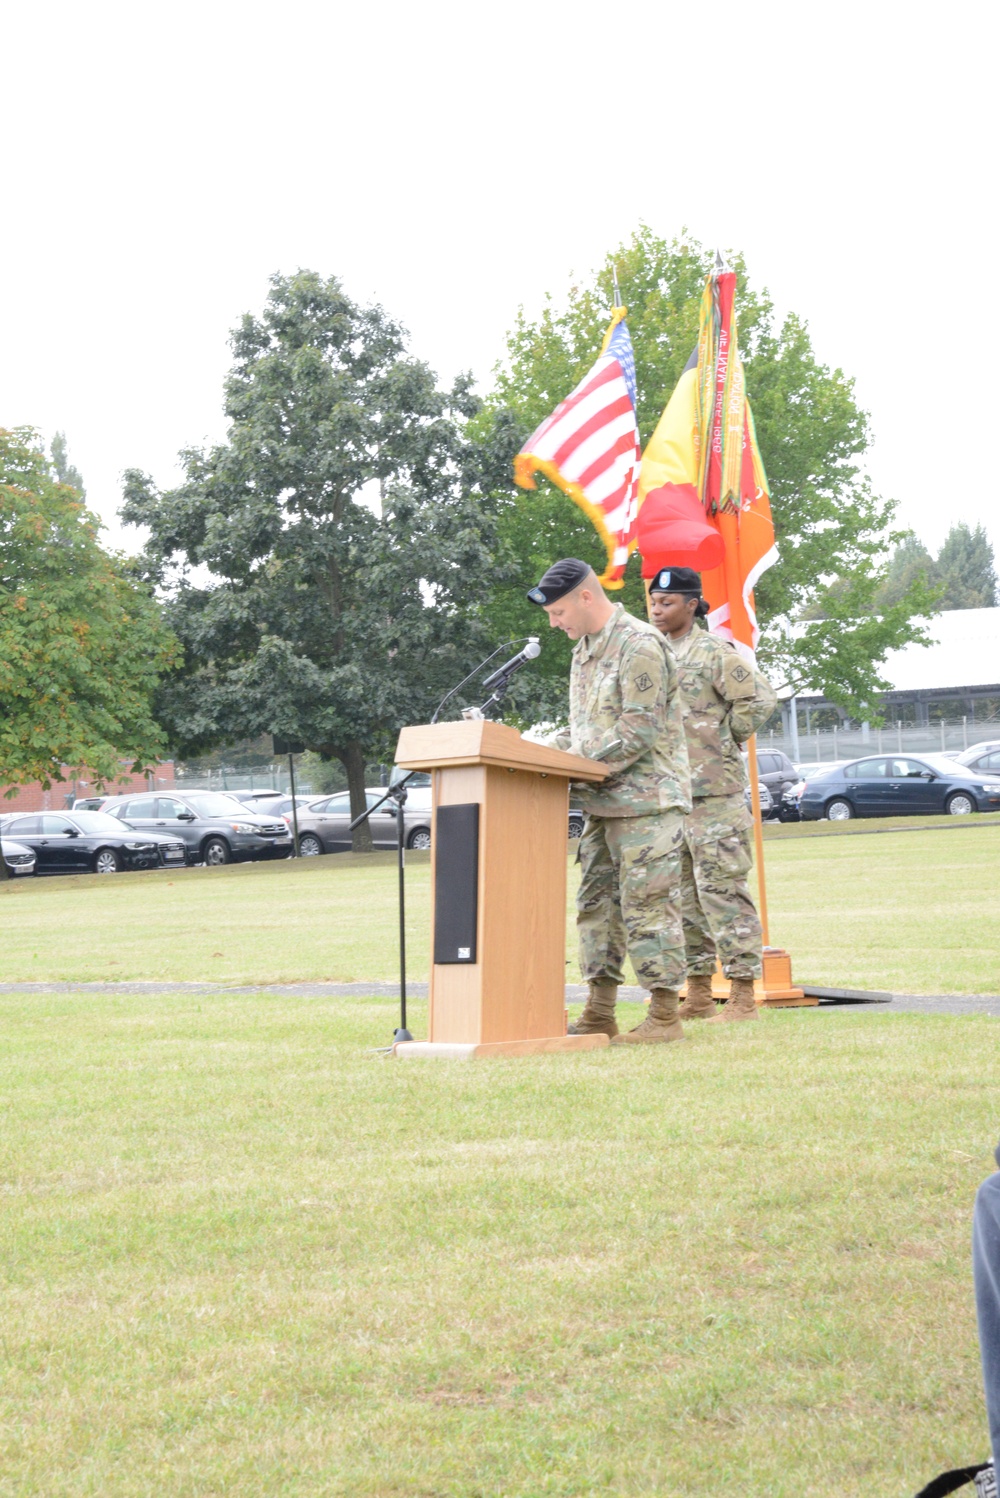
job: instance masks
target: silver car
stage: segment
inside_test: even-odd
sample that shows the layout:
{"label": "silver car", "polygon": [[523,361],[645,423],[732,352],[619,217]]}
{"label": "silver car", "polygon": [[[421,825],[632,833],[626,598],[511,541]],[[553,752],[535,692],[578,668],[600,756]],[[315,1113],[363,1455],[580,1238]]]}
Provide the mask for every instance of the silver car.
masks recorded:
{"label": "silver car", "polygon": [[[350,799],[348,792],[344,791],[315,801],[307,809],[298,809],[299,849],[303,857],[350,850],[352,846]],[[406,846],[413,849],[429,849],[431,845],[431,811],[429,791],[422,797],[418,789],[408,796],[405,809]],[[397,844],[396,803],[390,799],[368,819],[375,848],[395,848]],[[367,803],[370,809],[385,795],[385,788],[366,789]],[[286,821],[290,821],[291,813],[286,813]]]}

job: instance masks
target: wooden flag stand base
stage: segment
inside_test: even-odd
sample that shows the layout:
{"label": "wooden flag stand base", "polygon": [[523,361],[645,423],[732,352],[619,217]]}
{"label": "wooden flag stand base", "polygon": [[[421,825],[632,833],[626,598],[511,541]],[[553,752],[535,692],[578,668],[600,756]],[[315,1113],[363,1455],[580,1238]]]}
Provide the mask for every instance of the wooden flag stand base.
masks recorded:
{"label": "wooden flag stand base", "polygon": [[[788,952],[779,948],[765,947],[763,951],[763,978],[755,981],[755,1000],[758,1006],[771,1008],[786,1007],[812,1007],[818,1005],[818,999],[806,995],[802,989],[794,986],[792,979],[791,958]],[[712,980],[713,998],[723,1003],[729,996],[730,982],[723,974],[721,965],[717,964]]]}
{"label": "wooden flag stand base", "polygon": [[[793,985],[790,953],[783,949],[768,945],[768,921],[760,798],[755,734],[747,742],[748,760],[758,880],[758,903],[763,935],[762,980],[755,980],[755,1001],[760,1007],[812,1007],[818,1005],[818,998],[806,996],[803,991]],[[722,975],[721,968],[718,964],[713,979],[713,994],[724,999],[728,997],[729,985]]]}

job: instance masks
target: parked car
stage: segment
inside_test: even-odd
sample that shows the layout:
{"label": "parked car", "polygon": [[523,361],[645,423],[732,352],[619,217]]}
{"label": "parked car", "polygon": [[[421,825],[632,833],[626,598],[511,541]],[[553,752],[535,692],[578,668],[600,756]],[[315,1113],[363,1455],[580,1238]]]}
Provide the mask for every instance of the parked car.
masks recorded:
{"label": "parked car", "polygon": [[36,856],[32,848],[25,844],[6,838],[0,838],[0,849],[3,859],[6,864],[10,875],[14,877],[34,874],[36,867]]}
{"label": "parked car", "polygon": [[1000,741],[986,741],[975,745],[951,757],[959,764],[979,773],[1000,774]]}
{"label": "parked car", "polygon": [[[241,801],[246,808],[268,819],[284,818],[290,822],[292,806],[292,796],[287,793],[269,793],[265,798],[247,797]],[[295,801],[299,813],[316,801],[325,798],[315,794],[296,794]]]}
{"label": "parked car", "polygon": [[818,762],[807,766],[802,764],[795,766],[801,778],[785,790],[776,812],[779,820],[783,822],[800,820],[800,799],[808,780],[814,780],[836,769],[848,761],[839,761]]}
{"label": "parked car", "polygon": [[[316,801],[304,811],[298,812],[300,854],[304,857],[350,850],[352,845],[350,799],[348,792],[344,791]],[[431,844],[431,816],[430,791],[428,787],[425,797],[408,794],[405,810],[406,847],[427,850]],[[396,803],[390,799],[369,819],[374,847],[379,848],[395,848],[397,844]],[[385,794],[385,788],[369,788],[366,792],[368,806],[373,807]]]}
{"label": "parked car", "polygon": [[821,777],[808,779],[798,804],[802,820],[822,819],[843,820],[855,817],[930,814],[944,812],[955,815],[1000,809],[1000,776],[983,775],[938,755],[876,755],[852,761]]}
{"label": "parked car", "polygon": [[261,815],[245,807],[226,793],[194,791],[181,793],[132,795],[113,799],[106,808],[110,814],[141,832],[169,832],[184,842],[187,863],[217,866],[237,861],[290,857],[292,850],[292,838],[284,819]]}
{"label": "parked car", "polygon": [[184,844],[180,838],[161,833],[137,832],[106,813],[74,809],[65,813],[23,813],[4,818],[0,826],[4,835],[28,847],[35,855],[37,873],[85,873],[112,874],[124,869],[140,869],[184,865]]}
{"label": "parked car", "polygon": [[110,795],[97,795],[88,797],[76,798],[72,804],[72,811],[86,810],[99,811],[105,809],[108,801],[112,799]]}
{"label": "parked car", "polygon": [[276,802],[284,797],[285,793],[279,790],[258,788],[258,789],[227,791],[221,792],[244,804],[253,804],[258,811],[269,802]]}
{"label": "parked car", "polygon": [[[774,809],[774,802],[767,784],[760,780],[758,786],[762,819],[767,819],[772,813]],[[748,810],[752,810],[752,800],[751,789],[749,785],[744,789],[744,800]]]}
{"label": "parked car", "polygon": [[776,750],[759,748],[757,752],[757,761],[758,777],[767,787],[771,796],[773,807],[777,809],[786,790],[800,778],[796,767],[784,752]]}

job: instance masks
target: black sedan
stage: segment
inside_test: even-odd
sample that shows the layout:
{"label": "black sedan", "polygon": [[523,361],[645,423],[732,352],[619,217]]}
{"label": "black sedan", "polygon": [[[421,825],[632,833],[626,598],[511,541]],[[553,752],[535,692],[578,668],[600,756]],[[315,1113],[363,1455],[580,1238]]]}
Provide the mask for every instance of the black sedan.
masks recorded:
{"label": "black sedan", "polygon": [[828,819],[835,821],[859,817],[929,815],[942,812],[954,815],[1000,810],[1000,776],[978,773],[942,756],[879,755],[848,762],[817,778],[807,779],[798,803],[802,820]]}
{"label": "black sedan", "polygon": [[4,835],[30,848],[35,853],[37,873],[115,873],[122,870],[185,866],[185,850],[183,840],[168,835],[136,832],[104,812],[74,811],[66,813],[15,814],[4,818],[0,824]]}

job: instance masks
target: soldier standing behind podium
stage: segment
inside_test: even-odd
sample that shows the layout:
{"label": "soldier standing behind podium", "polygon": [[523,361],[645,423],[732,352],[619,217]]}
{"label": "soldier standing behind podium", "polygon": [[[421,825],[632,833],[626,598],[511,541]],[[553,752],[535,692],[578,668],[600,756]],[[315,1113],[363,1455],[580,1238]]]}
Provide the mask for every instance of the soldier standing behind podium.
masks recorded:
{"label": "soldier standing behind podium", "polygon": [[[698,573],[686,567],[664,568],[650,582],[651,621],[669,640],[677,660],[691,778],[692,809],[685,819],[682,861],[682,905],[687,963],[687,997],[680,1010],[681,1017],[732,1020],[755,1018],[754,980],[762,971],[761,924],[745,879],[751,866],[750,831],[753,822],[743,797],[748,782],[740,747],[773,712],[778,698],[766,678],[745,663],[733,645],[703,629],[696,621],[707,613]],[[718,953],[731,990],[722,1012],[717,1015],[711,987]]]}
{"label": "soldier standing behind podium", "polygon": [[[588,817],[580,845],[582,876],[576,907],[581,969],[590,991],[584,1011],[570,1028],[572,1034],[603,1032],[623,1042],[673,1041],[684,1037],[678,1011],[685,966],[680,906],[680,864],[683,814],[690,809],[688,767],[673,654],[654,627],[610,602],[590,567],[577,559],[564,559],[553,565],[527,596],[546,609],[550,624],[576,641],[571,667],[569,727],[551,740],[557,747],[604,762],[611,773],[602,784],[582,786],[577,793]],[[627,951],[639,982],[650,991],[650,1012],[642,1024],[620,1037],[614,1011]]]}

